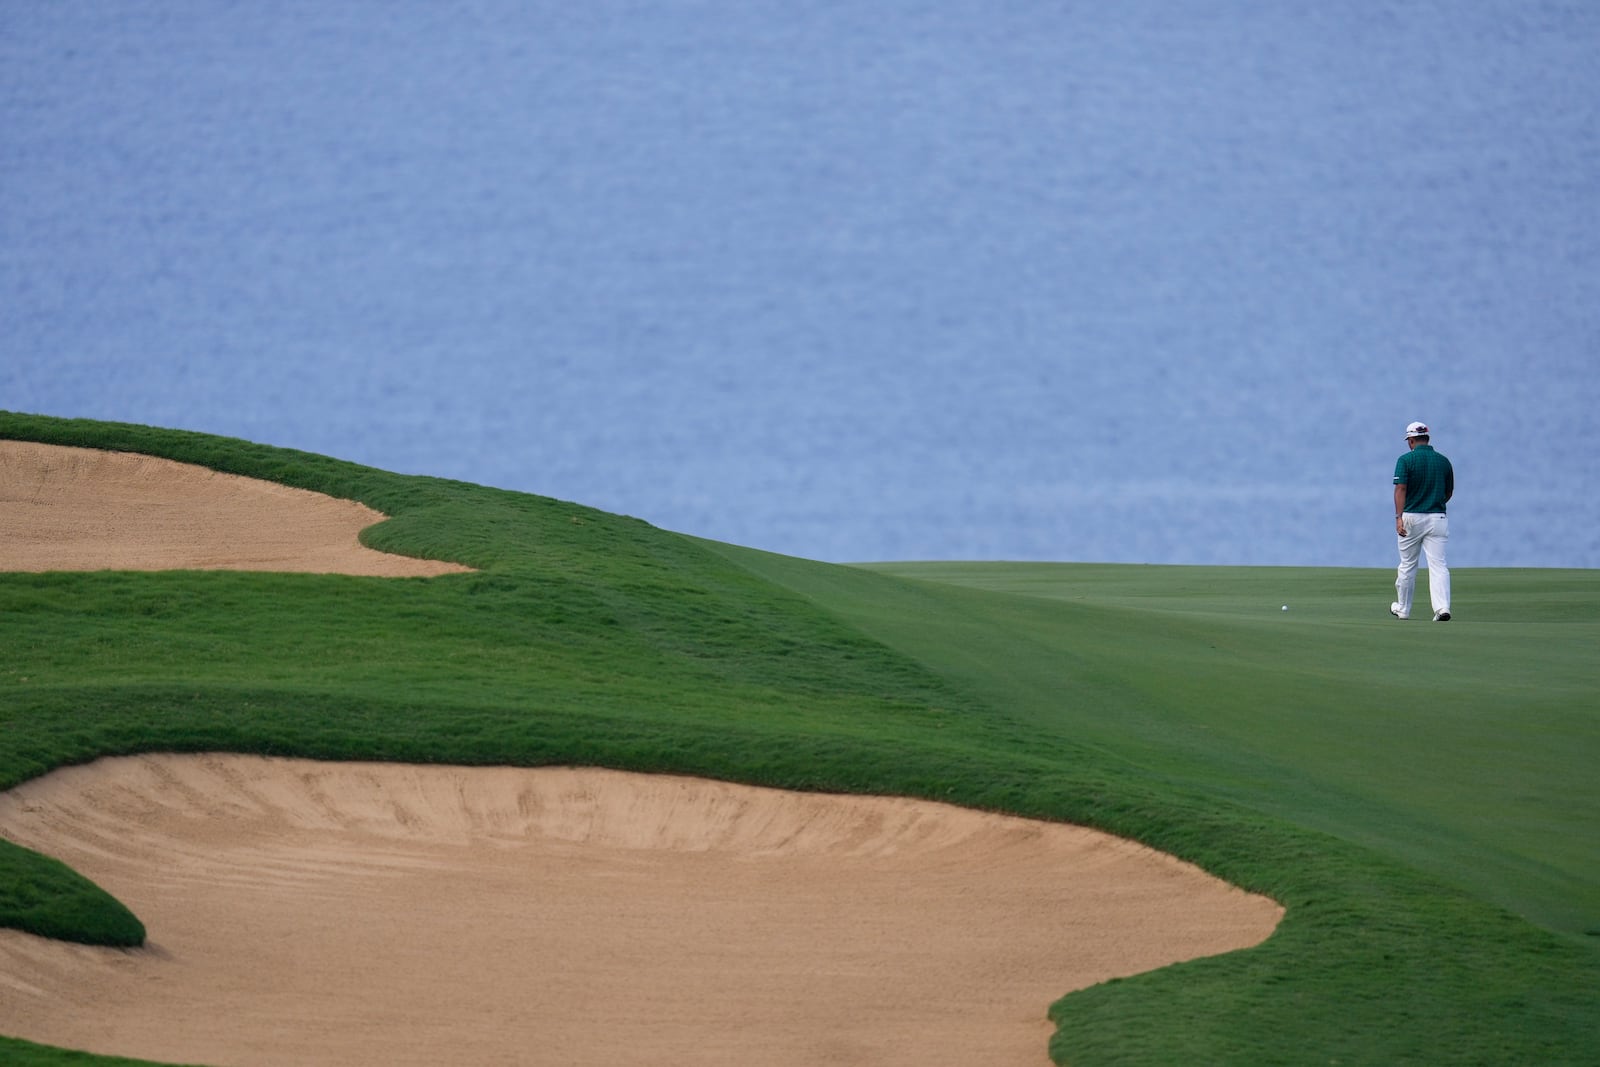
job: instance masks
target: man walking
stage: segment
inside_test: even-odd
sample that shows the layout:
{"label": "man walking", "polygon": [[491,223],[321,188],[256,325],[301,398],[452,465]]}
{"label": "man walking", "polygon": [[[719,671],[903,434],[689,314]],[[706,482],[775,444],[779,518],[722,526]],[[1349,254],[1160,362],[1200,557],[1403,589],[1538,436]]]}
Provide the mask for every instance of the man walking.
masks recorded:
{"label": "man walking", "polygon": [[1430,446],[1429,428],[1421,422],[1411,422],[1406,429],[1408,452],[1400,456],[1395,465],[1393,495],[1400,561],[1396,581],[1398,600],[1390,605],[1390,613],[1401,620],[1410,618],[1419,553],[1425,554],[1429,579],[1429,592],[1434,621],[1450,621],[1450,578],[1445,556],[1448,533],[1446,505],[1453,495],[1453,469],[1449,460]]}

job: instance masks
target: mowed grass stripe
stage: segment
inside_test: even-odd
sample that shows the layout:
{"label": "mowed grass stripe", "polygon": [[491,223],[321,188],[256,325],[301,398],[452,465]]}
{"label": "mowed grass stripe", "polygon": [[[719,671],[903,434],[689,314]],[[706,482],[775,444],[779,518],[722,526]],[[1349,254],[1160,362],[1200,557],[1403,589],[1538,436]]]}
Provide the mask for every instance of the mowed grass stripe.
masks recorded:
{"label": "mowed grass stripe", "polygon": [[936,564],[885,566],[884,571],[1010,596],[955,592],[949,607],[912,626],[872,628],[875,635],[937,668],[957,641],[972,656],[970,625],[954,640],[941,640],[935,621],[958,615],[991,627],[981,666],[962,679],[1040,729],[1080,739],[1109,729],[1124,753],[1198,788],[1367,844],[1446,877],[1559,932],[1580,936],[1600,925],[1600,793],[1590,782],[1600,751],[1595,708],[1600,684],[1600,571],[1457,571],[1461,608],[1452,624],[1400,623],[1386,616],[1388,571]]}

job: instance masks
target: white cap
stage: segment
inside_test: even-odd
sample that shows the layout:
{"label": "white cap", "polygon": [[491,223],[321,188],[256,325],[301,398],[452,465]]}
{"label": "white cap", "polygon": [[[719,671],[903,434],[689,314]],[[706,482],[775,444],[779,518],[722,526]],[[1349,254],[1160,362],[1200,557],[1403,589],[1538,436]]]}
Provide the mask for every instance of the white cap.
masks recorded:
{"label": "white cap", "polygon": [[1418,437],[1430,436],[1429,428],[1423,422],[1413,421],[1406,428],[1405,436],[1407,439]]}

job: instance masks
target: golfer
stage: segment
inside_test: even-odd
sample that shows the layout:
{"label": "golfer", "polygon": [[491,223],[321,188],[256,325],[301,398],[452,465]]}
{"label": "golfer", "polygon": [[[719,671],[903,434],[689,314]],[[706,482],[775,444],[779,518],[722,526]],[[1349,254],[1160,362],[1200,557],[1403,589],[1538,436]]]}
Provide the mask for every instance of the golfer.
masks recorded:
{"label": "golfer", "polygon": [[1420,553],[1426,556],[1433,621],[1450,621],[1451,588],[1446,556],[1448,533],[1446,505],[1453,495],[1453,469],[1449,459],[1431,448],[1429,426],[1414,421],[1405,428],[1408,452],[1400,456],[1395,465],[1393,498],[1400,559],[1396,582],[1398,600],[1390,605],[1390,613],[1403,621],[1411,616],[1416,572]]}

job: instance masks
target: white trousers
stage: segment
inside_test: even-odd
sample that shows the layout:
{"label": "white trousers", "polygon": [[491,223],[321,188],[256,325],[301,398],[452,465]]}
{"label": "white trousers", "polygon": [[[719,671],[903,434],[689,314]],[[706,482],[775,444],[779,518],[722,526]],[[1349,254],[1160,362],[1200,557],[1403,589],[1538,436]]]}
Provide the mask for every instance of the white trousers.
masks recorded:
{"label": "white trousers", "polygon": [[1416,572],[1420,555],[1426,558],[1431,606],[1434,613],[1450,611],[1451,592],[1449,571],[1446,561],[1446,545],[1448,538],[1448,523],[1446,514],[1405,513],[1403,517],[1406,535],[1398,538],[1400,560],[1396,582],[1397,597],[1401,616],[1408,617],[1412,610]]}

